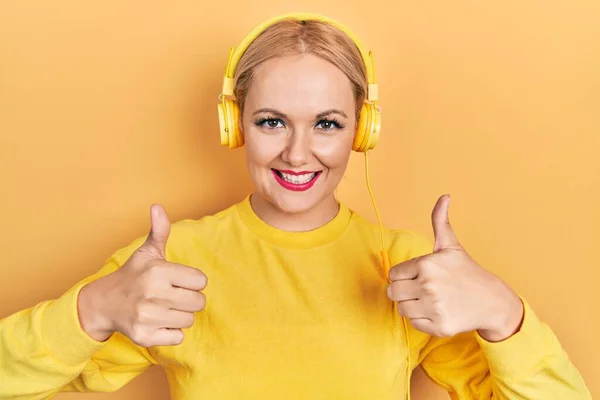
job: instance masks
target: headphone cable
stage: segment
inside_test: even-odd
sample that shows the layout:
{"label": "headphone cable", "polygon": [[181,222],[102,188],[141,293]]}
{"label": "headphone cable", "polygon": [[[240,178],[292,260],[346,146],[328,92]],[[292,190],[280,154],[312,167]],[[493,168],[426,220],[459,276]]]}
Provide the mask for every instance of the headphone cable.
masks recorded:
{"label": "headphone cable", "polygon": [[[380,231],[381,249],[381,257],[384,273],[384,277],[389,280],[389,273],[391,261],[385,245],[384,232],[383,226],[379,211],[377,206],[375,200],[371,186],[369,176],[368,150],[364,151],[365,159],[365,171],[367,188],[374,208]],[[411,388],[410,384],[411,374],[411,347],[407,322],[405,317],[401,317],[402,319],[405,335],[407,346],[407,366],[406,370],[407,390],[407,400],[411,400]]]}

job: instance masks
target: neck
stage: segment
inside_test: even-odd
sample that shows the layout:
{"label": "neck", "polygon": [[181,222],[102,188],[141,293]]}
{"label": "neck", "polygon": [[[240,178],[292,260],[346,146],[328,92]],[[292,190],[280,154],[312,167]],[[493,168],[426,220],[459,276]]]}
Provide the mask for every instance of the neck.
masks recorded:
{"label": "neck", "polygon": [[309,231],[320,227],[324,225],[335,218],[339,210],[339,205],[333,194],[315,206],[303,212],[293,213],[285,212],[258,194],[254,192],[250,198],[250,203],[254,211],[259,218],[266,223],[278,229],[286,231],[295,232]]}

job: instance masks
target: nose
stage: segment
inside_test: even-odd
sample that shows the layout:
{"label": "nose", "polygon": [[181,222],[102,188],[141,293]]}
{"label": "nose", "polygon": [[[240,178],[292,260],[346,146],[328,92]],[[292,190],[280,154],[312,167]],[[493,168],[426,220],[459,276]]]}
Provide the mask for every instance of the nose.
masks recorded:
{"label": "nose", "polygon": [[300,130],[293,130],[289,136],[286,148],[285,149],[282,154],[282,159],[287,163],[295,167],[299,167],[306,164],[310,161],[311,153],[311,143],[310,133]]}

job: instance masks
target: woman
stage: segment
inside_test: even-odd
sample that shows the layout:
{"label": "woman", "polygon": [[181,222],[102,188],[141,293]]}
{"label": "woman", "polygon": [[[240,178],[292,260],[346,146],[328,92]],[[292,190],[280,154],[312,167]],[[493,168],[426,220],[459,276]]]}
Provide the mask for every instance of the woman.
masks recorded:
{"label": "woman", "polygon": [[[590,399],[589,391],[548,326],[506,284],[477,264],[459,244],[448,221],[448,196],[441,196],[431,215],[436,240],[432,247],[424,238],[410,231],[383,231],[384,262],[393,265],[387,277],[380,271],[378,229],[335,199],[334,192],[346,168],[351,150],[365,151],[374,146],[378,131],[375,84],[367,79],[372,74],[369,56],[335,23],[319,17],[297,16],[269,21],[248,37],[239,61],[233,53],[225,80],[221,116],[223,143],[235,147],[245,143],[248,168],[256,190],[240,203],[200,220],[184,220],[171,225],[163,207],[151,207],[151,232],[115,253],[97,274],[82,281],[61,297],[7,317],[0,324],[0,398],[45,399],[60,391],[115,391],[156,363],[165,369],[174,399],[400,399],[408,393],[410,373],[418,364],[456,399]],[[234,93],[237,104],[227,96]]]}

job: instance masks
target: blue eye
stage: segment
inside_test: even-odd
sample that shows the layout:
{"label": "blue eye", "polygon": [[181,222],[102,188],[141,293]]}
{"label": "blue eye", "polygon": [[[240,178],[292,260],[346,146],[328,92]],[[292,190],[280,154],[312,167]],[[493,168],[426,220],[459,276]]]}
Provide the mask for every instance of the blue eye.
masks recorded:
{"label": "blue eye", "polygon": [[284,126],[284,125],[282,120],[277,118],[261,118],[255,122],[256,127],[257,126],[262,127],[269,129],[274,129],[279,128]]}
{"label": "blue eye", "polygon": [[334,119],[331,120],[327,119],[321,119],[316,125],[321,127],[319,128],[325,131],[330,131],[334,129],[341,129],[345,127],[336,120]]}

